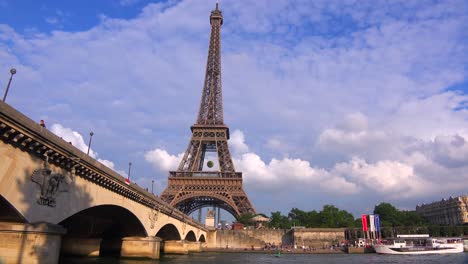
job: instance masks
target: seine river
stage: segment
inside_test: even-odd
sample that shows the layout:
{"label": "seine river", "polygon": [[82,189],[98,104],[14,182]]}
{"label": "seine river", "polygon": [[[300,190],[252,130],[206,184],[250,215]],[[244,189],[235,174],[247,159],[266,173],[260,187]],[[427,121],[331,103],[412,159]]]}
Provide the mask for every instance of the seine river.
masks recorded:
{"label": "seine river", "polygon": [[177,263],[184,264],[188,263],[192,264],[223,263],[221,264],[230,263],[237,264],[258,263],[272,264],[289,263],[352,263],[361,264],[384,263],[396,263],[419,264],[433,263],[454,264],[468,264],[468,253],[440,255],[401,256],[393,255],[363,254],[285,254],[278,258],[272,254],[246,253],[198,253],[187,255],[163,255],[160,260],[123,260],[108,258],[65,259],[60,263],[93,264],[139,264],[162,263]]}

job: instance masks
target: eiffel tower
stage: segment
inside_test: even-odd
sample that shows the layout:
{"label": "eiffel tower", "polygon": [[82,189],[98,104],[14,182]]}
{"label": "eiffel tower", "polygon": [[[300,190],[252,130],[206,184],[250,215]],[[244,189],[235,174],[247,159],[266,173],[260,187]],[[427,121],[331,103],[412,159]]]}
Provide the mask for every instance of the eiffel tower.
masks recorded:
{"label": "eiffel tower", "polygon": [[[241,172],[236,172],[234,166],[228,146],[229,134],[229,128],[224,124],[222,98],[221,69],[221,47],[220,30],[223,23],[223,16],[216,3],[216,9],[211,12],[210,18],[211,30],[205,78],[197,121],[191,128],[192,136],[187,148],[177,170],[169,172],[168,185],[161,195],[162,199],[188,215],[201,207],[213,206],[224,209],[234,216],[238,216],[244,213],[256,213],[243,189]],[[209,161],[205,164],[206,153],[214,153],[217,157],[218,164],[216,169],[210,169],[214,165],[213,161]]]}

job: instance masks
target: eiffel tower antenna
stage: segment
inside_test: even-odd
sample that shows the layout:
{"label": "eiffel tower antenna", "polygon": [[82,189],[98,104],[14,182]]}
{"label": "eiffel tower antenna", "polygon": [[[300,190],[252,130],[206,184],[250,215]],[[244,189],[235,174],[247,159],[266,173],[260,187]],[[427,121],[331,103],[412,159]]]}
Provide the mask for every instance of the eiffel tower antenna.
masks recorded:
{"label": "eiffel tower antenna", "polygon": [[[243,189],[242,182],[242,173],[235,171],[228,145],[229,136],[229,128],[224,124],[221,73],[221,41],[220,32],[223,21],[223,15],[219,9],[217,0],[215,9],[211,11],[210,19],[211,29],[205,76],[199,110],[195,124],[191,126],[192,136],[177,171],[170,171],[168,185],[161,195],[162,199],[174,206],[178,207],[183,213],[190,214],[202,207],[213,206],[222,208],[235,216],[245,213],[256,213]],[[205,169],[213,167],[213,162],[209,161],[205,164],[206,153],[216,153],[218,165],[215,170]]]}

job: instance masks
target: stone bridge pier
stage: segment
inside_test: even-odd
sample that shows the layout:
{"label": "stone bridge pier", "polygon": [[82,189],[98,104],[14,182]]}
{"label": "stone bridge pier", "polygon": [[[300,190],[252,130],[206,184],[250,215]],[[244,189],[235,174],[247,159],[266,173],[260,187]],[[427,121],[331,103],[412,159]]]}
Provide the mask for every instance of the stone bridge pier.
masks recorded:
{"label": "stone bridge pier", "polygon": [[191,251],[200,251],[208,230],[202,225],[163,201],[159,198],[134,184],[125,184],[125,178],[84,153],[17,111],[5,103],[0,101],[0,263],[57,263],[60,255],[96,256],[111,255],[126,257],[141,257],[153,259],[159,258],[160,252],[185,254]]}

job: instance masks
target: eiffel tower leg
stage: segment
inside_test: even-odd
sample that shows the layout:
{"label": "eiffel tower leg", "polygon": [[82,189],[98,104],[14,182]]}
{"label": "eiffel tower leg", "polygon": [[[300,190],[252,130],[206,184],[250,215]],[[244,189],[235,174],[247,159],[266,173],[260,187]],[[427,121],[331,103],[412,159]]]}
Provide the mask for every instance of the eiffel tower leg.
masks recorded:
{"label": "eiffel tower leg", "polygon": [[200,146],[201,141],[191,140],[189,144],[179,165],[178,171],[185,171],[189,169],[193,166],[194,159],[196,154],[197,153]]}
{"label": "eiffel tower leg", "polygon": [[220,166],[220,170],[223,171],[229,172],[233,172],[235,171],[234,167],[229,150],[227,143],[227,141],[217,141],[216,144]]}

